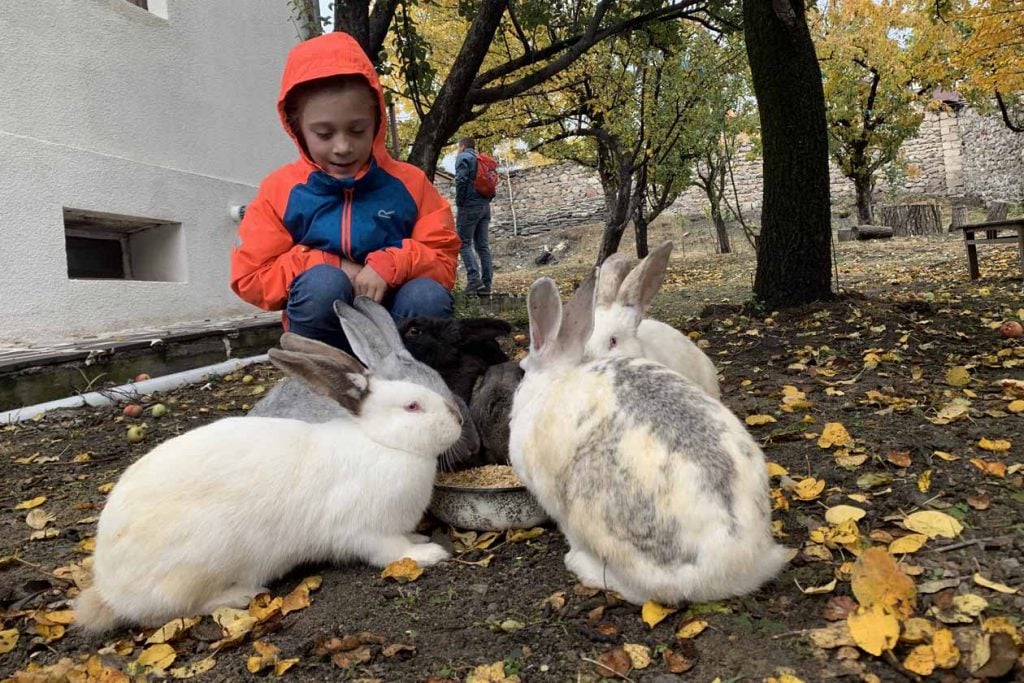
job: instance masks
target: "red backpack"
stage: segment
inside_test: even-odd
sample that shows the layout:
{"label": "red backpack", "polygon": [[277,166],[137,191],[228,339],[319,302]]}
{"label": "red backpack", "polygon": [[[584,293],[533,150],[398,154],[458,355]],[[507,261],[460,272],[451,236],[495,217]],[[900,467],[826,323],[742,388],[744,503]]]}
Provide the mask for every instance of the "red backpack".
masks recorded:
{"label": "red backpack", "polygon": [[477,169],[475,177],[473,181],[473,187],[477,193],[486,198],[493,198],[496,194],[496,190],[498,181],[497,164],[496,160],[487,154],[476,152],[475,155],[477,162]]}

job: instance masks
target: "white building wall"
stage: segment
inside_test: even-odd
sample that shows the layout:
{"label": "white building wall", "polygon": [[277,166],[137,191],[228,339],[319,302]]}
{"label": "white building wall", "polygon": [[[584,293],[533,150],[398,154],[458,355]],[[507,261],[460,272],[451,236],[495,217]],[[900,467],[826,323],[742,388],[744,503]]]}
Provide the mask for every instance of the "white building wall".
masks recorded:
{"label": "white building wall", "polygon": [[[229,253],[237,226],[228,215],[229,206],[249,202],[264,174],[295,157],[294,147],[282,130],[274,107],[286,52],[299,40],[285,0],[152,0],[152,13],[121,0],[2,0],[0,8],[0,214],[0,340],[33,341],[256,311],[239,300],[228,287]],[[63,218],[63,207],[180,222],[186,264],[183,282],[68,279]]]}

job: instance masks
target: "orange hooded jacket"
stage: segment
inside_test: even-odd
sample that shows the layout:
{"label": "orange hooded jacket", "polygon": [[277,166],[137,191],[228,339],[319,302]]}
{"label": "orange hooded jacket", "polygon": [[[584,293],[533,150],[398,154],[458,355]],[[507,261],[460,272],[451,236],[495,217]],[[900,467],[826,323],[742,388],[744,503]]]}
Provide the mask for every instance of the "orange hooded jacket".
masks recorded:
{"label": "orange hooded jacket", "polygon": [[[380,82],[368,58],[352,36],[337,31],[303,42],[293,48],[287,59],[277,106],[282,123],[299,150],[300,159],[273,172],[262,181],[256,196],[246,209],[231,256],[231,288],[244,300],[266,310],[284,309],[293,278],[311,267],[324,264],[340,267],[342,257],[372,267],[393,289],[414,278],[428,277],[451,289],[454,284],[460,243],[449,204],[418,167],[391,158],[385,146],[386,111]],[[302,82],[339,75],[358,75],[364,77],[377,94],[380,116],[369,167],[354,178],[332,178],[311,160],[288,123],[284,109],[287,92]]]}

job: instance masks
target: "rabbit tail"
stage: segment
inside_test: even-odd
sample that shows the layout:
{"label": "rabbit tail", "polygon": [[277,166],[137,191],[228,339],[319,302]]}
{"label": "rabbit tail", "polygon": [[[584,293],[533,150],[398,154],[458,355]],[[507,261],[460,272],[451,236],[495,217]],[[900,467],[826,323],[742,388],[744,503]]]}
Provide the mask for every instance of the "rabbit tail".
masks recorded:
{"label": "rabbit tail", "polygon": [[75,603],[75,620],[77,624],[88,632],[99,633],[111,630],[116,625],[118,618],[94,585],[84,590],[77,599]]}

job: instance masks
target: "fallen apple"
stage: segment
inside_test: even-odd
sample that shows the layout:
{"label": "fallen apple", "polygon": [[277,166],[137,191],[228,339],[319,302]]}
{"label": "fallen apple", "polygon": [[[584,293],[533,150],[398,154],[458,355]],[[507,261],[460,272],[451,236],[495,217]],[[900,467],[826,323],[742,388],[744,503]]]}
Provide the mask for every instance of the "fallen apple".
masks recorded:
{"label": "fallen apple", "polygon": [[142,441],[145,435],[145,429],[141,426],[135,425],[128,428],[126,436],[127,440],[131,443],[136,443]]}
{"label": "fallen apple", "polygon": [[134,379],[135,382],[140,382],[145,381],[151,379],[150,375],[146,373],[139,373]]}
{"label": "fallen apple", "polygon": [[124,416],[134,418],[139,417],[143,412],[143,408],[140,404],[130,403],[125,405],[122,412]]}
{"label": "fallen apple", "polygon": [[247,374],[241,378],[243,379],[241,380],[243,384],[250,384],[254,381],[254,377],[251,375]]}
{"label": "fallen apple", "polygon": [[159,418],[167,414],[168,410],[166,406],[161,403],[153,405],[150,411],[153,418]]}
{"label": "fallen apple", "polygon": [[516,344],[520,346],[524,346],[528,343],[528,339],[527,335],[523,334],[517,334],[512,338]]}
{"label": "fallen apple", "polygon": [[1001,336],[1008,339],[1013,338],[1020,338],[1024,332],[1024,328],[1019,322],[1012,320],[1003,323],[999,328]]}

